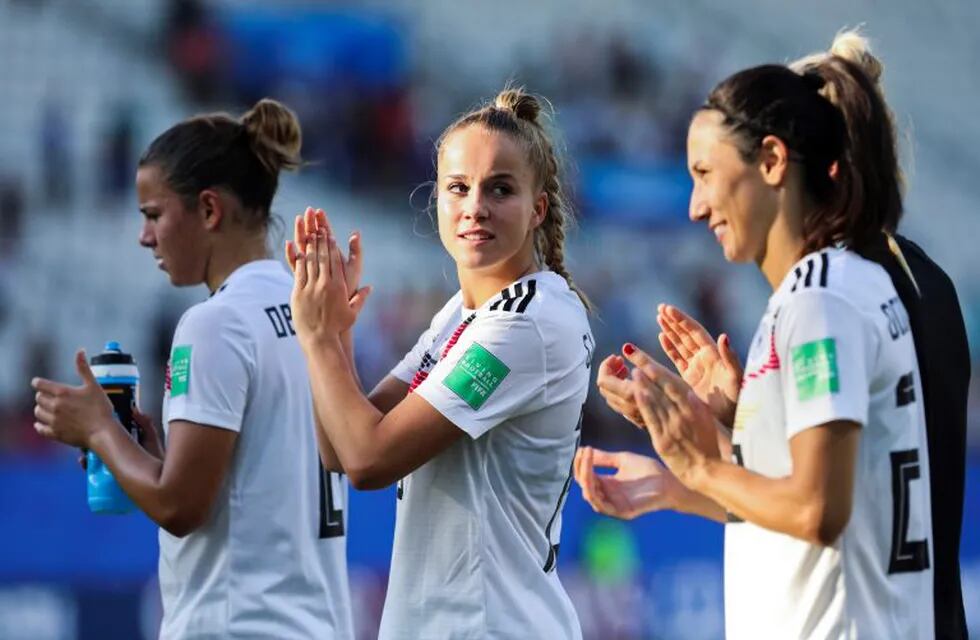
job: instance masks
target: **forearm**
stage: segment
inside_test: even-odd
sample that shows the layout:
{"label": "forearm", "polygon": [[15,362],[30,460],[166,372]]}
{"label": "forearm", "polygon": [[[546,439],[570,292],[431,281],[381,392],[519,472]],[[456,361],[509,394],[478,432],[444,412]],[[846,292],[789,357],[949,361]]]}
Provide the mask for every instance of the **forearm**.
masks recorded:
{"label": "forearm", "polygon": [[[336,472],[344,472],[343,466],[332,445],[323,425],[325,419],[322,412],[323,403],[314,403],[314,412],[316,439],[320,457],[325,469]],[[342,350],[346,358],[350,372],[354,378],[358,390],[363,394],[363,389],[356,369],[353,351],[353,345],[352,330],[347,330],[340,334],[340,339]]]}
{"label": "forearm", "polygon": [[335,453],[344,469],[358,469],[371,466],[377,453],[379,443],[375,440],[376,428],[384,416],[363,394],[340,338],[334,335],[330,338],[306,342],[304,348],[307,359],[314,405],[322,435]]}
{"label": "forearm", "polygon": [[351,373],[359,390],[363,393],[364,391],[356,367],[354,354],[353,331],[353,327],[340,334],[340,339],[343,352],[347,359]]}
{"label": "forearm", "polygon": [[[809,491],[791,476],[780,478],[770,478],[723,460],[707,460],[702,469],[692,474],[694,478],[686,478],[686,484],[690,489],[715,506],[744,520],[762,527],[814,543],[828,543],[819,530],[825,508],[824,501],[817,492]],[[707,508],[706,504],[698,503],[699,509]],[[719,513],[711,509],[714,516]]]}
{"label": "forearm", "polygon": [[135,442],[118,422],[112,421],[93,435],[89,443],[89,449],[95,452],[112,473],[116,481],[133,501],[149,518],[162,527],[169,529],[173,523],[181,518],[179,503],[163,483],[163,461],[152,455]]}
{"label": "forearm", "polygon": [[712,499],[694,490],[686,489],[684,494],[675,506],[674,510],[679,512],[698,516],[718,522],[723,523],[727,522],[727,514],[725,509]]}

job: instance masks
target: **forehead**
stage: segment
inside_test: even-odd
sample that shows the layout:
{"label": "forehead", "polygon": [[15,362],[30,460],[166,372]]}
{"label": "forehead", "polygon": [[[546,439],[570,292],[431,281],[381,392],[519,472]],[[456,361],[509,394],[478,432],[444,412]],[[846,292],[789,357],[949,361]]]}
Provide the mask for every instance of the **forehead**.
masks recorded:
{"label": "forehead", "polygon": [[731,139],[729,132],[723,123],[724,119],[723,115],[717,110],[703,110],[696,113],[691,122],[688,132],[687,143],[688,163],[693,164],[699,161],[714,159],[722,159],[733,155],[738,157],[738,151]]}
{"label": "forehead", "polygon": [[153,203],[158,205],[162,205],[170,201],[179,202],[179,197],[169,186],[161,169],[154,165],[145,165],[137,169],[136,180],[136,188],[138,199],[141,204]]}
{"label": "forehead", "polygon": [[522,177],[531,173],[527,155],[518,141],[511,135],[504,132],[492,131],[481,125],[474,124],[452,132],[444,141],[440,149],[438,160],[438,172],[443,175],[466,175],[475,176],[491,173],[509,173]]}

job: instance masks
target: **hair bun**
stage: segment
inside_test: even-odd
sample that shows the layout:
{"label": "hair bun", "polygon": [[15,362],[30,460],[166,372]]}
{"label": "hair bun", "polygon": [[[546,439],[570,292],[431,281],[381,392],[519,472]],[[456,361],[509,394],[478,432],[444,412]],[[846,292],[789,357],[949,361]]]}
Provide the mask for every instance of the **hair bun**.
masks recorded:
{"label": "hair bun", "polygon": [[302,142],[301,128],[297,117],[294,112],[280,102],[267,98],[263,98],[241,117],[240,121],[249,137],[253,149],[261,162],[270,172],[277,173],[282,169],[291,170],[296,168],[302,163],[300,153]]}
{"label": "hair bun", "polygon": [[537,123],[539,115],[542,111],[541,104],[536,97],[524,91],[522,87],[513,89],[506,89],[500,92],[496,97],[494,103],[494,108],[512,111],[517,118],[523,120]]}
{"label": "hair bun", "polygon": [[872,54],[870,43],[867,37],[860,33],[858,28],[840,31],[835,37],[829,51],[831,55],[844,59],[860,67],[873,83],[879,83],[883,70],[883,64]]}

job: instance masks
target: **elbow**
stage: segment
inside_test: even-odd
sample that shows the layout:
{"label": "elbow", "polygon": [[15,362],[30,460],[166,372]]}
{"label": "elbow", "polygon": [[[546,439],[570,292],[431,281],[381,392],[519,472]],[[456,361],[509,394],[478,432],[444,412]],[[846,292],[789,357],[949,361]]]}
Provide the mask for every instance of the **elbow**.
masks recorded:
{"label": "elbow", "polygon": [[849,521],[851,509],[849,505],[832,505],[823,503],[803,510],[800,526],[800,538],[812,544],[829,547],[836,543],[844,531]]}
{"label": "elbow", "polygon": [[178,538],[183,538],[192,533],[203,526],[207,519],[208,512],[204,509],[193,507],[171,508],[156,521],[158,525],[170,534]]}
{"label": "elbow", "polygon": [[357,465],[345,470],[351,486],[360,491],[367,491],[384,489],[394,483],[398,479],[393,477],[383,469],[373,465]]}

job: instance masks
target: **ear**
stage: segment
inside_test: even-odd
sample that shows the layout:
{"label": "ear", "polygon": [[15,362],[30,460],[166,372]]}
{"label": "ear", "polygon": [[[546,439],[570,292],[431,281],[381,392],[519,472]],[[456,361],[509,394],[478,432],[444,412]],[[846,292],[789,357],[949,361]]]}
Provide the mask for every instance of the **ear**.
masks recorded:
{"label": "ear", "polygon": [[778,137],[771,135],[767,135],[762,140],[758,157],[758,166],[763,179],[769,186],[776,187],[782,186],[786,178],[790,160],[790,152],[785,143]]}
{"label": "ear", "polygon": [[540,226],[544,221],[548,213],[549,205],[549,198],[546,191],[542,191],[535,201],[531,224],[531,228],[534,229]]}
{"label": "ear", "polygon": [[218,191],[211,189],[206,189],[200,192],[198,199],[199,210],[202,215],[203,223],[207,231],[214,231],[218,229],[224,217],[224,208],[222,199]]}

